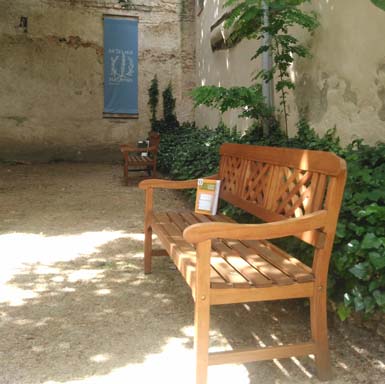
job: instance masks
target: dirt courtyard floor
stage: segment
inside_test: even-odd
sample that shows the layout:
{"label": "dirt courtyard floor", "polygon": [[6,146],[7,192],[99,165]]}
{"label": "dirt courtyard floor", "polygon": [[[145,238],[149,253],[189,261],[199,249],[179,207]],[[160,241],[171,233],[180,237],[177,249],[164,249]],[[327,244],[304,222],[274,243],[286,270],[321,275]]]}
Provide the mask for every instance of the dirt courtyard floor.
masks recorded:
{"label": "dirt courtyard floor", "polygon": [[[142,271],[143,245],[143,193],[136,187],[139,175],[133,175],[128,187],[122,181],[122,166],[103,164],[73,164],[58,163],[43,165],[0,165],[0,384],[134,384],[139,383],[192,384],[193,360],[193,303],[189,289],[167,257],[155,258],[153,273],[145,276]],[[213,307],[211,328],[212,350],[254,345],[265,346],[308,339],[308,308],[303,301]],[[334,379],[330,383],[385,383],[385,350],[383,341],[364,330],[350,326],[338,327],[332,323],[329,327]],[[311,357],[236,365],[209,367],[209,384],[244,384],[319,383],[314,374],[314,365]],[[156,194],[156,207],[177,209],[188,205],[181,194],[162,191]]]}

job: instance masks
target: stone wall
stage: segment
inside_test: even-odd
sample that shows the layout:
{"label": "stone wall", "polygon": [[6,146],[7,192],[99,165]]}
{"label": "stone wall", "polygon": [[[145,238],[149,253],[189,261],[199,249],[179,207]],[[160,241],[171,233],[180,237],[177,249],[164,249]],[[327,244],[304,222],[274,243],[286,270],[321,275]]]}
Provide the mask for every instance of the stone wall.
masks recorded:
{"label": "stone wall", "polygon": [[[119,158],[118,144],[144,138],[150,127],[147,89],[152,78],[157,73],[161,92],[171,80],[177,101],[177,115],[182,120],[192,120],[193,113],[188,92],[195,85],[194,32],[194,8],[183,0],[131,0],[129,9],[123,10],[116,0],[0,0],[0,134],[0,160],[19,160],[38,161],[61,160],[110,160]],[[139,119],[134,120],[118,119],[103,119],[103,14],[139,16]],[[21,16],[28,16],[28,31],[24,32],[19,26]]]}
{"label": "stone wall", "polygon": [[[344,143],[356,137],[363,138],[369,143],[384,140],[385,134],[385,38],[385,13],[376,7],[368,0],[313,0],[310,8],[318,13],[321,26],[312,37],[296,32],[304,43],[310,45],[314,57],[295,63],[292,74],[297,89],[289,101],[290,118],[289,129],[291,135],[295,132],[299,114],[306,117],[320,134],[335,126]],[[197,21],[197,63],[198,83],[210,85],[242,85],[250,83],[251,74],[259,64],[255,62],[250,62],[250,58],[257,48],[257,42],[253,41],[244,42],[231,49],[212,52],[209,40],[210,28],[223,12],[223,0],[205,1],[205,7]],[[217,112],[204,109],[206,113],[197,115],[198,124],[216,126],[219,116]],[[231,126],[237,123],[236,112],[225,114],[224,122]],[[241,130],[247,126],[247,122],[242,121]],[[278,98],[275,105],[279,106]]]}

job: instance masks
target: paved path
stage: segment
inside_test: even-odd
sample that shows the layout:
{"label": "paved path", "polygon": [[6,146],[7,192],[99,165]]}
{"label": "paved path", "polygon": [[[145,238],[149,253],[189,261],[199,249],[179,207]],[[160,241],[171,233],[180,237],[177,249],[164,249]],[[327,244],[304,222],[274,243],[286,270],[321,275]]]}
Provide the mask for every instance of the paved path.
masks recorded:
{"label": "paved path", "polygon": [[[49,165],[0,166],[0,384],[65,384],[192,383],[192,365],[193,303],[187,286],[167,258],[157,258],[152,275],[144,276],[142,270],[143,194],[135,187],[136,179],[131,180],[130,186],[124,185],[121,178],[122,168],[116,165],[53,164]],[[275,345],[288,340],[307,339],[308,309],[301,300],[288,303],[234,305],[214,308],[212,312],[212,349],[243,345]],[[334,375],[333,383],[385,383],[384,345],[368,333],[349,327],[336,329],[332,327],[330,333]],[[243,384],[316,383],[311,357],[233,366],[210,367],[210,384]],[[179,194],[164,192],[157,194],[156,205],[162,207],[183,207],[187,204]]]}

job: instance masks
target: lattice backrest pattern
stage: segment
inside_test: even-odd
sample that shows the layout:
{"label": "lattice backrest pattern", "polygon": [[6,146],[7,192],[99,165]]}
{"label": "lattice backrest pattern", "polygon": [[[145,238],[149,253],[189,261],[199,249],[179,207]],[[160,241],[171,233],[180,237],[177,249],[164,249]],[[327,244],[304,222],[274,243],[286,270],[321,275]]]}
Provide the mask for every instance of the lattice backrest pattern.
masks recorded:
{"label": "lattice backrest pattern", "polygon": [[242,187],[240,189],[240,193],[241,198],[247,201],[253,201],[259,205],[264,206],[267,200],[268,194],[269,182],[271,175],[272,170],[270,165],[265,163],[248,161],[249,160],[243,160],[246,170],[243,176],[239,176],[244,178],[243,179]]}
{"label": "lattice backrest pattern", "polygon": [[240,177],[241,174],[243,174],[243,170],[245,163],[243,159],[236,157],[226,156],[221,159],[221,171],[222,189],[230,193],[237,194],[237,193],[243,185],[242,179]]}
{"label": "lattice backrest pattern", "polygon": [[292,168],[276,166],[271,166],[271,179],[269,183],[269,189],[268,197],[263,207],[277,214],[287,217],[298,217],[303,215],[323,208],[323,203],[325,198],[327,182],[327,176],[323,176],[318,173]]}
{"label": "lattice backrest pattern", "polygon": [[260,217],[265,220],[269,220],[280,217],[298,217],[323,208],[330,179],[338,174],[341,170],[342,165],[339,158],[333,154],[329,153],[282,148],[261,147],[232,144],[224,144],[221,149],[221,158],[219,175],[222,181],[221,198],[247,211]]}

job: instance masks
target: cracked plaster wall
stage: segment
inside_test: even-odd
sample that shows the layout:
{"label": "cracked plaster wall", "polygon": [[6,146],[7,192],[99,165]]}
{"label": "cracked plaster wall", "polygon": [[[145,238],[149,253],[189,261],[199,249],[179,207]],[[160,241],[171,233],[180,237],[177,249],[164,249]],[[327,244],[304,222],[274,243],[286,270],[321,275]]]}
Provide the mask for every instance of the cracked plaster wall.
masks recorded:
{"label": "cracked plaster wall", "polygon": [[[303,42],[311,46],[312,58],[297,62],[293,68],[292,76],[296,84],[296,91],[290,96],[289,105],[290,116],[289,127],[290,134],[294,134],[296,130],[295,125],[300,114],[305,116],[320,134],[335,126],[344,144],[354,138],[363,138],[370,144],[385,138],[385,13],[377,8],[368,0],[313,0],[310,7],[319,14],[320,26],[312,38],[296,31]],[[251,74],[258,64],[249,60],[256,48],[256,41],[243,42],[234,48],[227,50],[212,52],[208,41],[210,26],[222,15],[222,0],[205,1],[205,8],[197,22],[197,74],[199,84],[230,85],[244,85],[250,82]],[[205,109],[205,115],[196,118],[199,125],[208,124],[214,128],[220,118],[217,112]],[[224,122],[232,127],[237,123],[236,112],[231,112],[224,115]],[[243,121],[239,126],[243,129],[248,125]],[[276,106],[279,106],[279,100],[276,96]]]}
{"label": "cracked plaster wall", "polygon": [[369,143],[384,140],[385,134],[385,38],[385,13],[374,6],[370,1],[354,0],[321,0],[312,2],[312,8],[319,14],[320,26],[313,37],[307,42],[312,46],[313,58],[298,62],[294,68],[293,74],[296,81],[296,90],[292,96],[290,108],[292,112],[291,123],[292,128],[298,114],[306,116],[317,130],[322,133],[335,126],[344,143],[356,138],[362,138]]}
{"label": "cracked plaster wall", "polygon": [[[145,137],[150,128],[147,91],[152,78],[157,73],[161,92],[171,80],[177,101],[177,113],[180,120],[191,120],[193,115],[191,101],[187,93],[195,85],[194,8],[183,0],[142,0],[132,1],[131,9],[123,11],[116,0],[13,0],[0,0],[0,160],[22,160],[43,161],[59,159],[72,160],[111,160],[119,158],[118,144],[137,140]],[[103,119],[103,31],[102,16],[105,13],[139,16],[139,120]],[[17,27],[21,16],[28,16],[28,34]]]}

